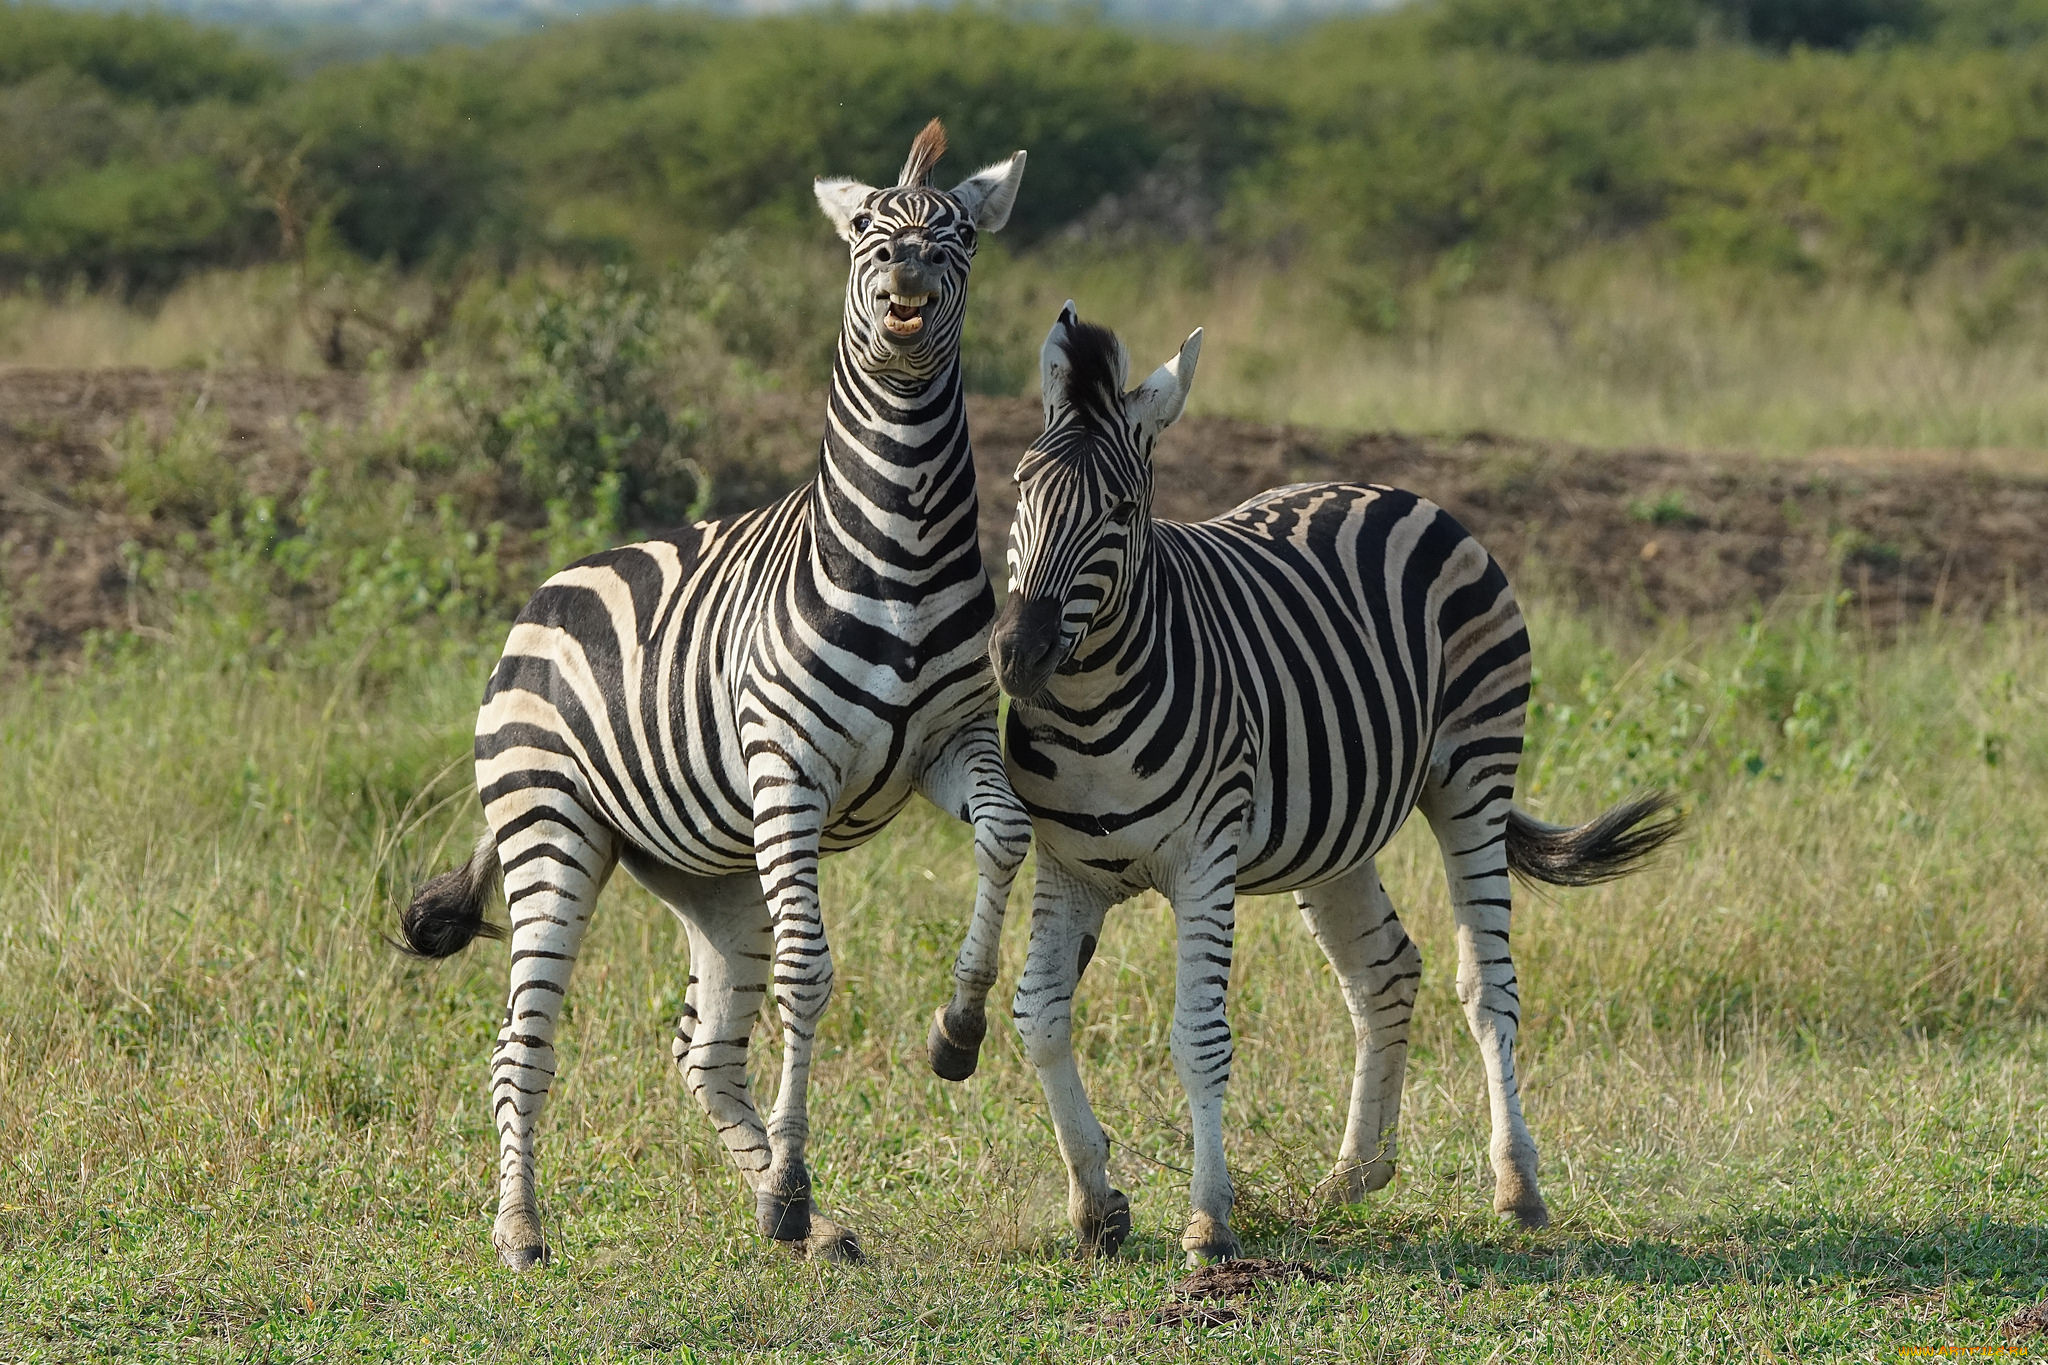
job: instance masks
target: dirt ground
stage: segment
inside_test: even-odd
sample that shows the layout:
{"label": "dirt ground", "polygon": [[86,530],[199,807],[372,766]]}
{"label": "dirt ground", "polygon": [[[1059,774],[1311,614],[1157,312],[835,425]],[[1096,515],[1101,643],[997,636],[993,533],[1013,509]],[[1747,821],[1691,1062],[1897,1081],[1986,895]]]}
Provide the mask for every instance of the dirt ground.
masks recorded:
{"label": "dirt ground", "polygon": [[[1323,432],[1222,418],[1189,418],[1161,441],[1156,514],[1189,520],[1215,514],[1267,486],[1314,479],[1357,479],[1409,487],[1437,500],[1480,536],[1523,589],[1638,618],[1716,614],[1837,587],[1850,592],[1849,618],[1881,631],[1933,609],[1968,615],[2048,608],[2048,455],[2004,454],[1998,460],[1946,453],[1842,451],[1795,461],[1653,450],[1593,450],[1486,435],[1445,438]],[[133,419],[164,430],[179,411],[208,408],[224,426],[229,454],[254,490],[288,495],[309,473],[301,420],[360,421],[373,401],[361,378],[278,374],[0,369],[0,623],[31,658],[66,654],[88,629],[132,626],[127,567],[138,545],[169,544],[185,528],[111,509],[101,491],[116,466],[115,441]],[[807,473],[817,442],[819,402],[799,395],[766,397],[733,435],[747,450],[722,488],[751,502]],[[984,546],[998,566],[1014,495],[1009,472],[1040,427],[1037,404],[1024,399],[976,399],[969,404],[981,476]]]}

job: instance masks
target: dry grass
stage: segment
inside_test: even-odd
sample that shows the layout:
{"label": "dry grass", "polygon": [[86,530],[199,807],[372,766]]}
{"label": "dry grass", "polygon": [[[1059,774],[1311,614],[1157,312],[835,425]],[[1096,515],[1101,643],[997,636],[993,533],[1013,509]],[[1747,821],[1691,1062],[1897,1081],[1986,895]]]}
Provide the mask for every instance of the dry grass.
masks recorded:
{"label": "dry grass", "polygon": [[1202,373],[1190,409],[1344,429],[1452,433],[1481,430],[1599,445],[1742,449],[1787,455],[1840,446],[2038,451],[2048,446],[2048,332],[2007,273],[1957,264],[1911,290],[1846,283],[1823,285],[1737,276],[1681,277],[1647,260],[1607,255],[1573,260],[1504,284],[1461,284],[1455,275],[1399,289],[1367,288],[1307,267],[1283,272],[1253,264],[1219,270],[1199,256],[1162,253],[1152,257],[1005,264],[983,288],[979,309],[1041,318],[1034,342],[1066,297],[1123,333],[1139,365],[1158,364],[1197,324],[1206,328]]}
{"label": "dry grass", "polygon": [[194,276],[154,303],[134,304],[106,294],[76,291],[54,296],[22,295],[0,296],[0,364],[88,368],[127,366],[180,369],[271,367],[305,370],[317,367],[317,357],[294,315],[289,274],[281,269],[212,272]]}
{"label": "dry grass", "polygon": [[[1344,429],[1455,433],[1484,430],[1599,445],[1742,449],[1793,455],[1845,447],[1999,451],[2004,465],[2036,469],[2048,436],[2048,324],[2037,302],[2038,262],[1953,263],[1908,287],[1851,282],[1811,285],[1780,277],[1678,274],[1653,260],[1612,249],[1486,284],[1445,268],[1420,283],[1392,287],[1361,276],[1224,261],[1194,250],[1109,254],[1051,246],[1024,258],[986,251],[968,331],[975,383],[1000,391],[1035,392],[1037,346],[1064,298],[1123,332],[1141,366],[1163,360],[1197,324],[1208,330],[1193,410]],[[200,275],[154,305],[130,305],[100,294],[0,298],[0,364],[315,367],[318,358],[294,315],[288,275],[269,270]],[[753,363],[799,351],[820,365],[811,316],[836,296],[837,254],[816,242],[794,249],[742,236],[719,243],[699,262],[680,296],[722,299],[710,324]]]}

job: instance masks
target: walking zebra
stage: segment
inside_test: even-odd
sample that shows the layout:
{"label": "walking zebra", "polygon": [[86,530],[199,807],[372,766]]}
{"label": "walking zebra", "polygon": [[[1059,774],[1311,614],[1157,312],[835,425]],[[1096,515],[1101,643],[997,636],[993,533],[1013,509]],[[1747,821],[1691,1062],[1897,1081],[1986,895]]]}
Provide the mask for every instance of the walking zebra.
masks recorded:
{"label": "walking zebra", "polygon": [[1192,1263],[1237,1255],[1220,1119],[1233,1048],[1223,1005],[1232,962],[1235,895],[1289,891],[1339,977],[1357,1038],[1352,1097],[1334,1187],[1352,1202],[1394,1174],[1396,1124],[1420,960],[1376,874],[1374,857],[1414,807],[1426,813],[1443,851],[1457,925],[1459,997],[1483,1055],[1492,1112],[1496,1207],[1535,1227],[1548,1221],[1513,1067],[1519,1001],[1509,947],[1509,872],[1572,886],[1622,875],[1678,830],[1665,796],[1635,797],[1576,829],[1542,824],[1512,806],[1530,676],[1528,637],[1505,576],[1486,551],[1443,510],[1409,492],[1358,484],[1303,484],[1271,491],[1197,526],[1151,520],[1153,443],[1184,408],[1202,333],[1135,390],[1125,393],[1127,356],[1113,333],[1078,321],[1069,303],[1042,351],[1046,429],[1018,466],[1019,500],[1009,548],[1010,594],[991,636],[996,674],[1012,700],[1007,726],[1011,778],[1032,814],[1040,853],[1027,961],[1015,1001],[1018,1024],[1045,1091],[1070,1178],[1068,1210],[1084,1245],[1111,1254],[1130,1230],[1129,1200],[1107,1180],[1108,1143],[1089,1106],[1071,1051],[1071,1002],[1109,907],[1148,887],[1165,893],[1175,913],[1179,954],[1171,1052],[1190,1105],[1194,1138],[1193,1215],[1182,1241]]}
{"label": "walking zebra", "polygon": [[[819,906],[817,860],[875,835],[916,792],[974,827],[978,880],[974,928],[957,964],[952,1042],[976,1043],[1009,887],[1029,841],[1028,820],[1004,776],[985,644],[995,602],[976,542],[977,503],[958,358],[975,234],[1004,226],[1026,165],[1023,151],[942,193],[928,183],[945,138],[936,119],[919,134],[893,189],[821,178],[815,195],[852,252],[819,470],[812,482],[773,506],[594,555],[550,578],[521,612],[490,680],[476,728],[476,775],[489,829],[468,863],[423,885],[402,920],[412,950],[444,957],[484,931],[484,901],[501,876],[512,921],[510,995],[493,1059],[491,1096],[500,1154],[495,1244],[508,1265],[525,1269],[546,1255],[534,1187],[534,1130],[555,1073],[554,1029],[597,894],[617,863],[671,907],[688,928],[691,977],[672,1055],[754,1193],[761,1233],[801,1251],[838,1260],[859,1254],[851,1234],[811,1211],[806,1094],[817,1027],[833,986],[833,964]],[[748,1090],[749,1029],[771,987],[785,1037],[780,1090],[765,1127]]]}

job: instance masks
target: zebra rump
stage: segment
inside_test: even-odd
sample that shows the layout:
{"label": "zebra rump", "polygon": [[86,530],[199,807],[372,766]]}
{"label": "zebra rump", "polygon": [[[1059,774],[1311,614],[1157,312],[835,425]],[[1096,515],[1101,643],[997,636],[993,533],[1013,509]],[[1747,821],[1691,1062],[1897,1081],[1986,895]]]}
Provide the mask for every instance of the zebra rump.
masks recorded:
{"label": "zebra rump", "polygon": [[455,954],[477,938],[504,939],[506,930],[484,918],[486,903],[495,895],[503,877],[493,832],[487,829],[467,862],[421,883],[399,921],[404,942],[394,945],[415,958],[441,959]]}
{"label": "zebra rump", "polygon": [[1671,795],[1659,792],[1635,794],[1578,827],[1551,825],[1511,807],[1506,832],[1508,870],[1528,880],[1559,886],[1589,886],[1619,878],[1633,871],[1682,830],[1683,820]]}

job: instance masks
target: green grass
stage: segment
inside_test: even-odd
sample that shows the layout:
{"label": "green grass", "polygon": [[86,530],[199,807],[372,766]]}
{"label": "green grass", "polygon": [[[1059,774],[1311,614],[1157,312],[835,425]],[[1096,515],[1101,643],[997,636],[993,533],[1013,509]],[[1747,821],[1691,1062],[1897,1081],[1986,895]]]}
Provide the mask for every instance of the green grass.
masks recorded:
{"label": "green grass", "polygon": [[[1546,817],[1584,815],[1635,781],[1678,784],[1696,820],[1682,853],[1617,886],[1520,901],[1524,1090],[1556,1225],[1530,1235],[1491,1216],[1482,1080],[1452,993],[1449,918],[1427,833],[1404,830],[1382,869],[1427,958],[1395,1186],[1359,1210],[1324,1210],[1311,1193],[1335,1153],[1351,1044],[1335,985],[1284,899],[1247,902],[1232,998],[1240,1053],[1227,1116],[1248,1252],[1313,1260],[1333,1282],[1269,1286],[1224,1328],[1113,1324],[1105,1315],[1159,1306],[1179,1270],[1187,1159],[1181,1101],[1166,1051],[1172,941],[1155,902],[1117,912],[1085,985],[1077,1040],[1138,1230],[1114,1263],[1070,1258],[1059,1163],[1036,1086],[1009,1031],[993,1031],[980,1075],[958,1088],[927,1074],[921,1046],[972,891],[965,830],[918,809],[870,847],[827,864],[826,898],[841,969],[813,1102],[821,1202],[862,1234],[871,1260],[851,1270],[794,1264],[759,1245],[739,1181],[671,1071],[666,1044],[686,976],[682,934],[623,877],[609,893],[570,996],[562,1079],[542,1128],[541,1201],[558,1260],[525,1279],[499,1270],[489,1244],[493,1159],[483,1083],[503,986],[503,948],[485,944],[440,967],[406,963],[378,940],[405,885],[462,848],[476,821],[462,756],[491,642],[403,668],[221,664],[209,635],[9,680],[0,710],[0,1360],[594,1359],[833,1358],[935,1360],[1899,1359],[1901,1346],[1997,1345],[2001,1320],[2048,1295],[2048,934],[2038,882],[2048,819],[2048,643],[2035,622],[1930,626],[1876,645],[1789,608],[1760,622],[1618,637],[1587,619],[1537,611],[1541,701],[1523,799]],[[1013,922],[1004,988],[1012,987],[1025,935]]]}

